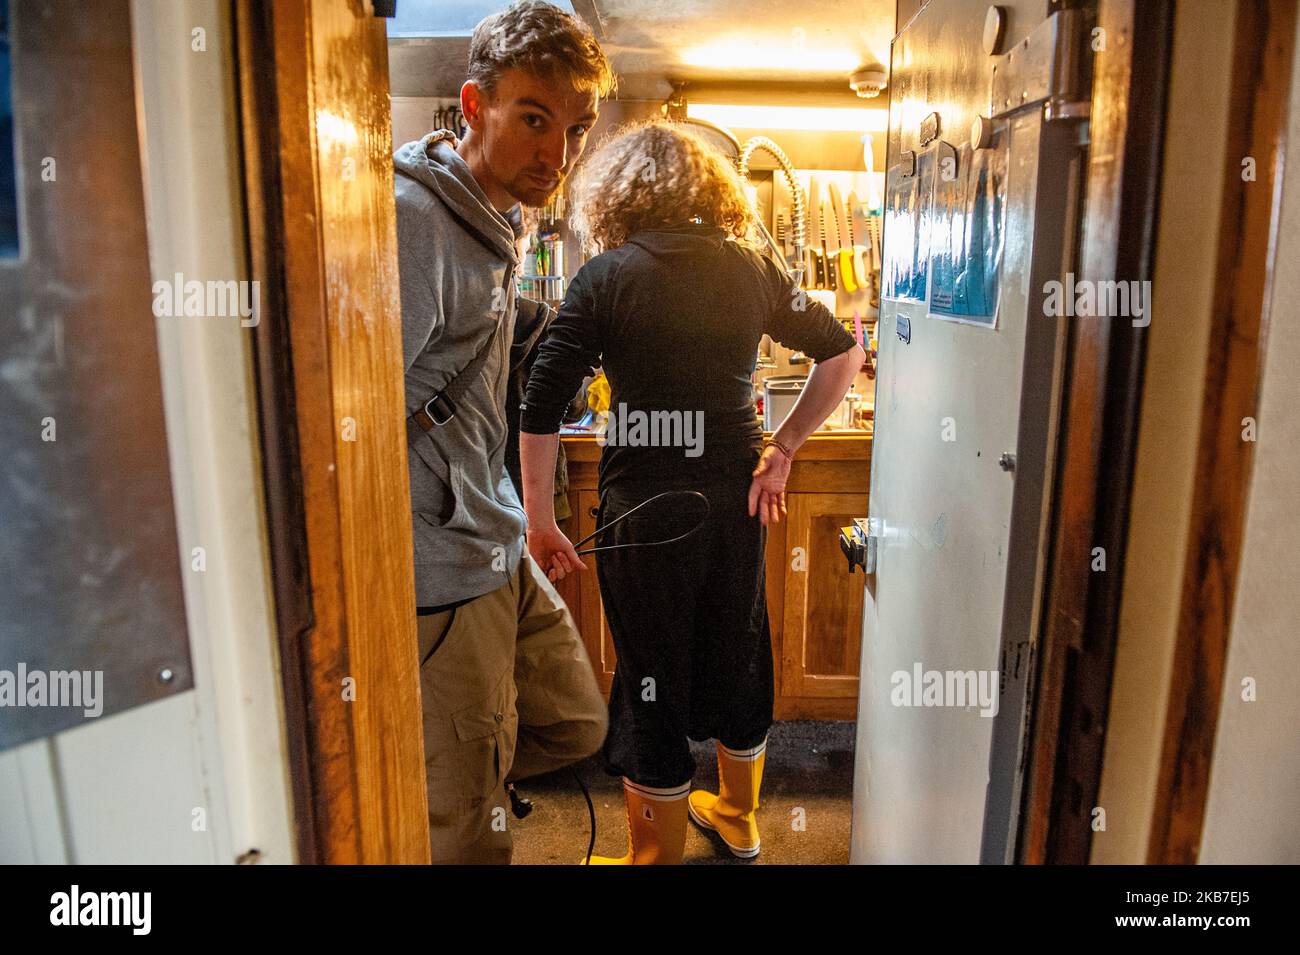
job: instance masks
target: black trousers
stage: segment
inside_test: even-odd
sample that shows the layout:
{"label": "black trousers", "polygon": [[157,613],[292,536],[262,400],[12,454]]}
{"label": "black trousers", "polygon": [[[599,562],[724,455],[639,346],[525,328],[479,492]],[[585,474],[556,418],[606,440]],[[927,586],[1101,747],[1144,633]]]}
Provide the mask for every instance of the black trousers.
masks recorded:
{"label": "black trousers", "polygon": [[[766,607],[764,550],[767,529],[746,511],[752,465],[704,482],[667,479],[635,486],[615,485],[604,489],[597,524],[602,527],[659,492],[670,489],[698,490],[709,499],[709,513],[702,529],[681,543],[596,553],[596,565],[605,611],[618,656],[610,700],[610,725],[603,752],[607,771],[650,787],[674,787],[691,779],[695,766],[687,740],[717,739],[730,748],[748,749],[763,741],[772,722],[773,676],[770,628]],[[595,542],[601,546],[671,538],[692,526],[704,508],[698,501],[676,498],[654,503],[608,530]]]}

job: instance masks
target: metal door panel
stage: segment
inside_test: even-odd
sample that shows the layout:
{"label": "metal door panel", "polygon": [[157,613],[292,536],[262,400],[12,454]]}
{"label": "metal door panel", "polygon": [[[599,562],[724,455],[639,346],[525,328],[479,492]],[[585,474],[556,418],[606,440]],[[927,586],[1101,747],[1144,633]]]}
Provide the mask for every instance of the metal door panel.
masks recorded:
{"label": "metal door panel", "polygon": [[181,581],[181,551],[173,508],[149,264],[128,4],[122,0],[92,4],[19,1],[11,4],[19,201],[24,215],[20,258],[0,259],[0,573],[0,668],[23,694],[36,673],[86,699],[88,687],[98,686],[96,708],[89,709],[51,691],[43,704],[7,705],[0,712],[0,750],[190,689],[193,679]]}
{"label": "metal door panel", "polygon": [[[965,863],[1003,859],[1013,838],[1019,762],[1041,561],[1040,532],[1057,390],[1062,321],[1042,316],[1041,284],[1061,271],[1071,194],[1069,171],[1079,152],[1073,126],[1044,121],[1042,109],[1031,108],[1005,118],[991,148],[1005,150],[1005,219],[996,324],[992,328],[928,317],[926,303],[883,300],[878,331],[880,361],[870,502],[871,529],[878,538],[876,574],[867,591],[864,617],[852,856],[854,862]],[[908,151],[922,152],[920,119],[939,113],[939,141],[960,148],[976,115],[988,115],[991,59],[980,46],[987,4],[958,0],[934,0],[910,22],[894,43],[888,193]],[[1000,671],[997,716],[980,715],[978,707],[894,705],[894,674],[912,672],[918,663],[924,671]],[[1021,3],[1017,22],[1031,24],[1044,5]],[[1014,456],[1014,470],[1000,464],[1003,454]]]}

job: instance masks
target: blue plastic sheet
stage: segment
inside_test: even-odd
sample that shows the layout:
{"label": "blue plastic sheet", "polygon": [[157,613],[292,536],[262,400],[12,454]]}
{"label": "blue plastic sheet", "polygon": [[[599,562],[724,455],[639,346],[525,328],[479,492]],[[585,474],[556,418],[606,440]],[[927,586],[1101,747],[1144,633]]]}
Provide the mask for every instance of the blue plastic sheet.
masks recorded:
{"label": "blue plastic sheet", "polygon": [[956,169],[949,167],[935,179],[935,210],[931,243],[929,315],[936,318],[991,326],[995,325],[998,296],[998,277],[1002,256],[1005,195],[1004,151],[1000,148],[973,150],[966,145],[954,151]]}
{"label": "blue plastic sheet", "polygon": [[915,176],[894,175],[886,200],[883,240],[884,252],[882,285],[885,298],[922,302],[926,301],[932,223],[934,156],[931,151],[917,155]]}
{"label": "blue plastic sheet", "polygon": [[927,303],[930,317],[993,327],[996,321],[1005,214],[1005,149],[972,150],[968,144],[956,149],[939,141],[917,156],[915,176],[893,175],[885,206],[883,294],[887,299]]}

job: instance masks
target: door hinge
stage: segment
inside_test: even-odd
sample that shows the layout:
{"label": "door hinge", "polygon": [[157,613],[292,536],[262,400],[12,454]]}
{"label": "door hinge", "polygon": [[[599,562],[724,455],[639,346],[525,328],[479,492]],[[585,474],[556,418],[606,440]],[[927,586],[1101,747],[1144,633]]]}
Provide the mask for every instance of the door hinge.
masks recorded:
{"label": "door hinge", "polygon": [[1060,9],[1048,16],[1029,36],[1006,52],[993,58],[988,109],[988,118],[1003,117],[1030,107],[1042,108],[1046,120],[1088,119],[1090,104],[1083,96],[1084,64],[1082,58],[1083,11],[1078,9]]}

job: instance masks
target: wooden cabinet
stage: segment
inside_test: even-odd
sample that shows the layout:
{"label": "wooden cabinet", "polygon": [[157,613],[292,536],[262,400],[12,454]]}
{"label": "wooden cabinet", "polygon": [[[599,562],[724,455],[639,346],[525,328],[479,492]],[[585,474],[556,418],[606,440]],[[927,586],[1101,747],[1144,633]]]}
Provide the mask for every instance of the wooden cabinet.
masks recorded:
{"label": "wooden cabinet", "polygon": [[[787,488],[788,519],[769,528],[766,556],[768,610],[772,633],[777,719],[853,719],[856,713],[864,577],[859,573],[850,575],[838,543],[839,528],[867,514],[871,438],[862,434],[817,434],[799,450]],[[616,662],[613,644],[603,610],[592,557],[588,556],[589,572],[568,577],[556,585],[577,621],[602,690],[608,695]],[[591,436],[564,437],[569,467],[571,517],[560,524],[571,540],[578,540],[595,531],[598,498],[596,472],[600,449]]]}
{"label": "wooden cabinet", "polygon": [[[789,716],[833,718],[844,712],[844,703],[849,700],[856,708],[864,579],[861,574],[851,575],[838,543],[839,529],[867,513],[866,493],[801,492],[787,494],[788,517],[785,533],[785,568],[780,580],[784,590],[779,661],[781,691],[777,709],[790,708]],[[769,542],[767,558],[770,564],[778,558]]]}

